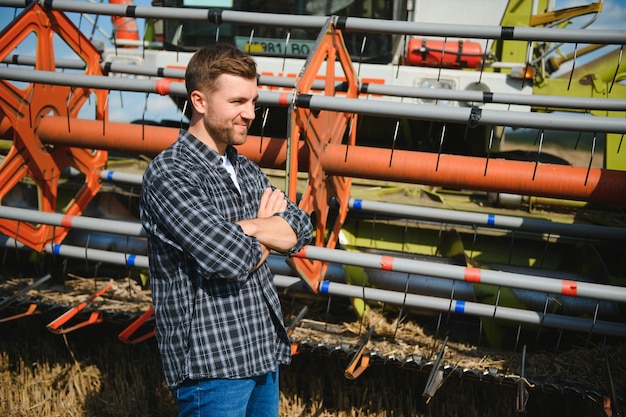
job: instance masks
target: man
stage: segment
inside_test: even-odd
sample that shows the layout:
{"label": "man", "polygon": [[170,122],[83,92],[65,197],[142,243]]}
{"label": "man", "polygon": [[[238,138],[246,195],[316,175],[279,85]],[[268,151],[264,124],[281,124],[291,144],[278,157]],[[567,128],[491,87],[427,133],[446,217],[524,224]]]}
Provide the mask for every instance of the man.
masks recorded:
{"label": "man", "polygon": [[292,254],[311,241],[312,228],[309,216],[271,185],[259,168],[244,156],[238,155],[234,146],[245,143],[248,130],[255,116],[255,105],[258,97],[256,64],[251,57],[231,46],[222,44],[200,49],[191,59],[186,71],[185,80],[191,111],[190,125],[187,131],[181,130],[178,140],[154,159],[145,171],[141,196],[141,221],[147,233],[149,245],[150,278],[155,314],[158,346],[161,353],[166,381],[178,402],[180,416],[278,416],[278,363],[290,363],[290,342],[283,323],[280,303],[266,259],[271,250]]}

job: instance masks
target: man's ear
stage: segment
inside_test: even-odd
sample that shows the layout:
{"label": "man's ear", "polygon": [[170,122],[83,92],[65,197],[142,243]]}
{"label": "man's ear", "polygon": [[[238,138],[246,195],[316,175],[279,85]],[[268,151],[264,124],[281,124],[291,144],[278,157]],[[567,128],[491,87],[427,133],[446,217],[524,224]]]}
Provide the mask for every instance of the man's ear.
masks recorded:
{"label": "man's ear", "polygon": [[207,100],[205,95],[198,90],[194,90],[190,95],[190,104],[197,113],[204,114],[206,110],[206,102]]}

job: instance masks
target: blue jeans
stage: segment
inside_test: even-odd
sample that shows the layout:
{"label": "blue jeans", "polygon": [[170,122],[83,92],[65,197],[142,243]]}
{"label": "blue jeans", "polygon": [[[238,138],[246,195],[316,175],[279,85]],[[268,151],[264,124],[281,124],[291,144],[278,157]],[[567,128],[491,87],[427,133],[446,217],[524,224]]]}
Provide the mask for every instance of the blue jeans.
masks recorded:
{"label": "blue jeans", "polygon": [[179,417],[279,417],[279,399],[278,366],[275,371],[260,376],[238,379],[220,379],[188,380],[172,391],[179,405]]}

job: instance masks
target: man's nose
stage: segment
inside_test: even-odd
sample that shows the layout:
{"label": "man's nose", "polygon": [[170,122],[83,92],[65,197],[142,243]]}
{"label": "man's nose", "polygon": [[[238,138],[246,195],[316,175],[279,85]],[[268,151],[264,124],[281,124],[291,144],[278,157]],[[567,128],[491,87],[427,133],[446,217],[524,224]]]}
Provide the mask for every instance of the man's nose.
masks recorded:
{"label": "man's nose", "polygon": [[242,117],[247,118],[245,119],[253,120],[255,117],[255,111],[256,107],[254,103],[250,103],[245,105],[244,110],[242,113]]}

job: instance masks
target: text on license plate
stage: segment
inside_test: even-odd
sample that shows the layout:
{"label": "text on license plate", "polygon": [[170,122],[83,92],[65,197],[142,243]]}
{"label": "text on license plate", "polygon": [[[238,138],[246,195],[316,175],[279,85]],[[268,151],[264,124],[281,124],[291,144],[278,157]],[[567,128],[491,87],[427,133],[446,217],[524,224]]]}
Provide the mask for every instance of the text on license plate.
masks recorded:
{"label": "text on license plate", "polygon": [[297,40],[291,39],[288,43],[283,39],[259,38],[253,38],[251,42],[249,38],[243,37],[235,37],[235,40],[237,48],[247,52],[254,53],[286,54],[289,55],[308,55],[314,47],[315,42],[306,40]]}

